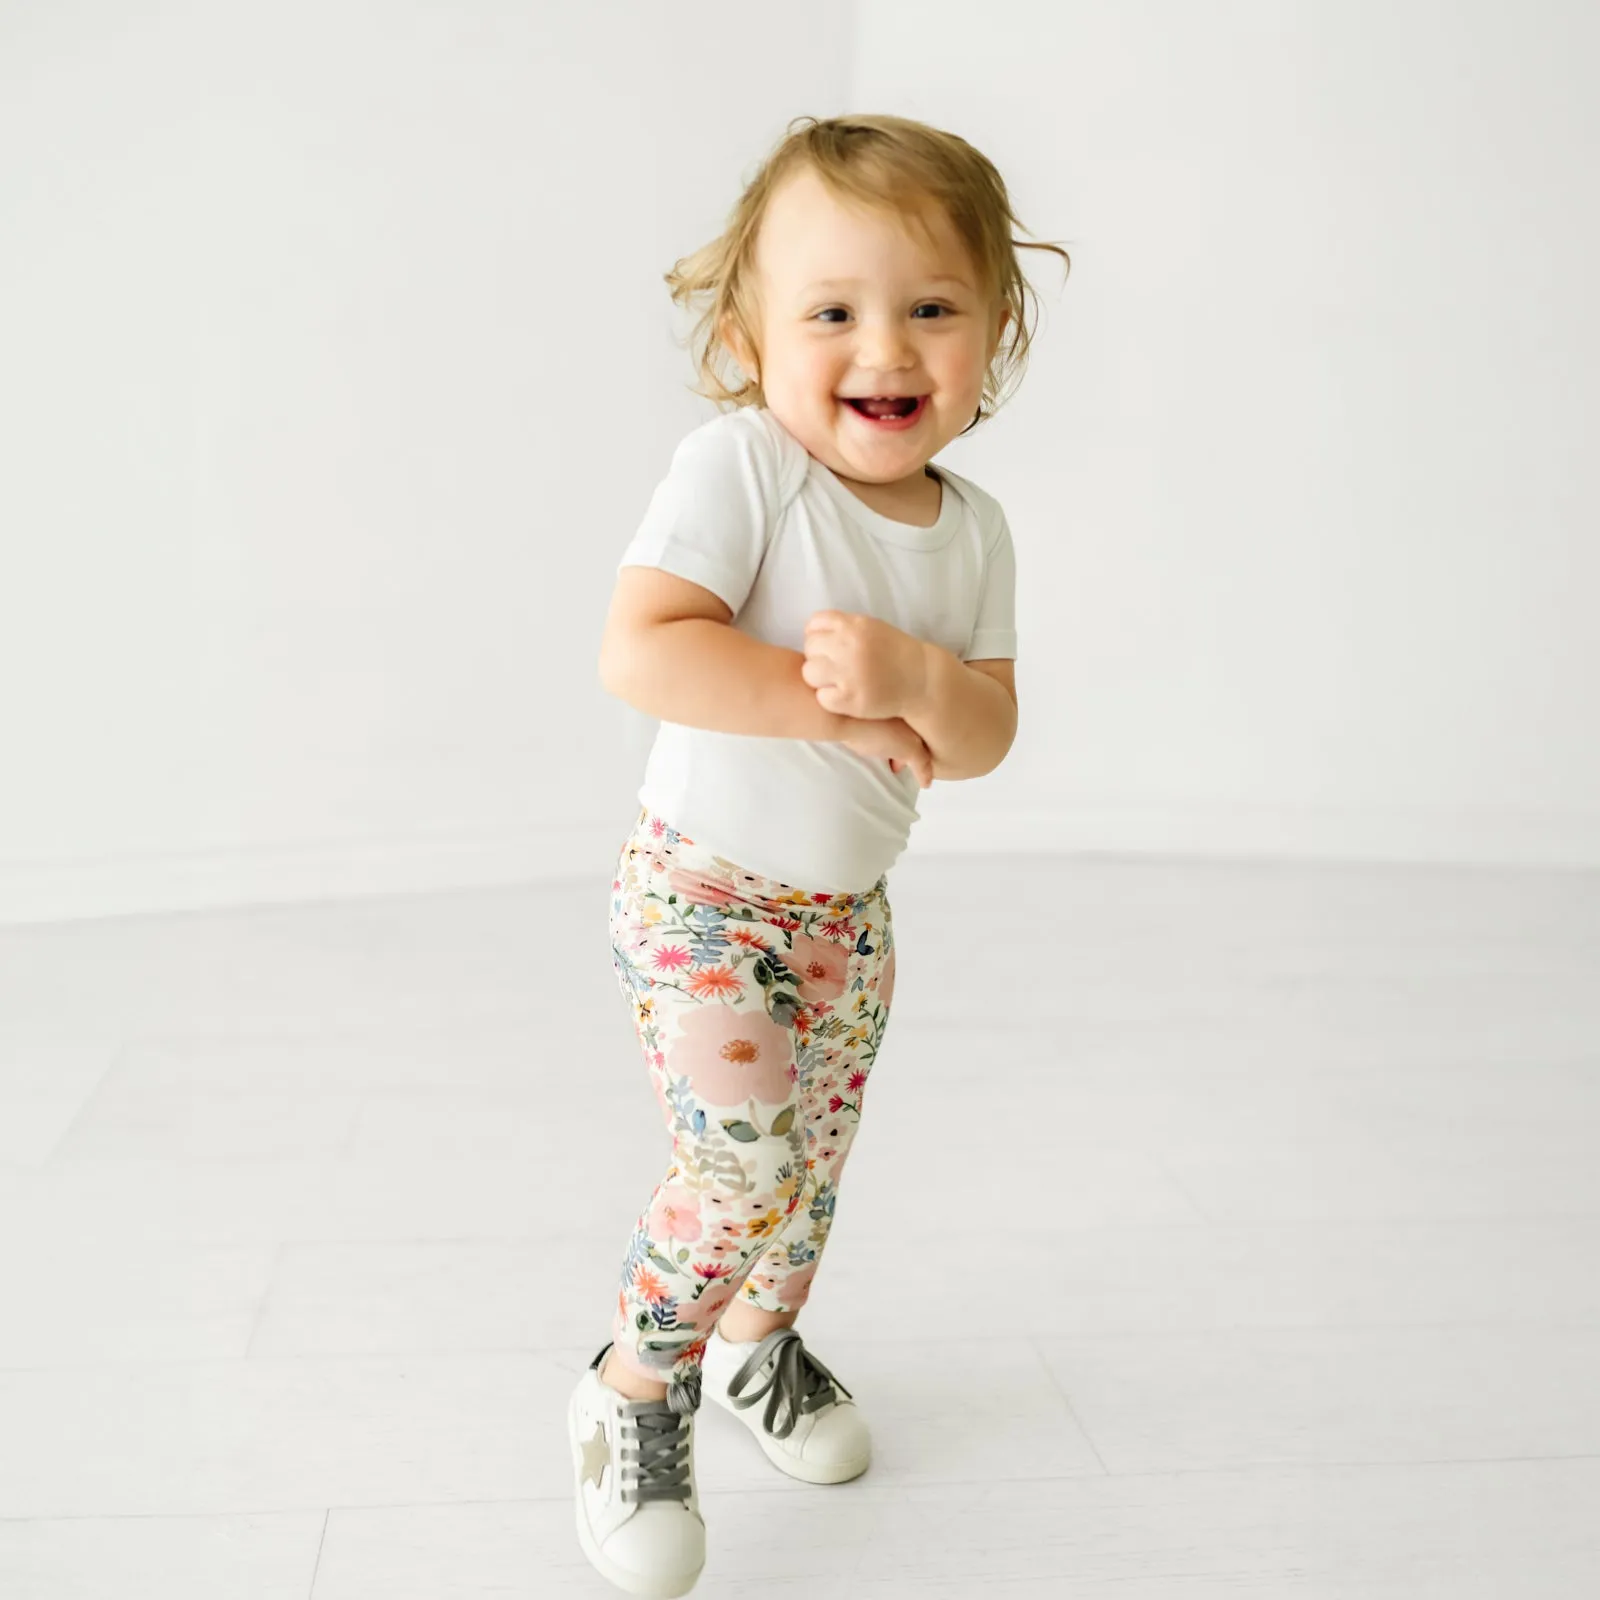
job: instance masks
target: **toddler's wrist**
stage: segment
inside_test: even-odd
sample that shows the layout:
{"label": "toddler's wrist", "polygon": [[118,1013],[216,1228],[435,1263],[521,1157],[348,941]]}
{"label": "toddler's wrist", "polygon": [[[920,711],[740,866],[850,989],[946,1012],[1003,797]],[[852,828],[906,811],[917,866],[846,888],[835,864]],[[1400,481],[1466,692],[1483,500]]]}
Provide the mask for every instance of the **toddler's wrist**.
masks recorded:
{"label": "toddler's wrist", "polygon": [[925,640],[914,640],[915,648],[908,666],[908,688],[897,714],[912,724],[926,716],[931,705],[939,698],[941,670],[944,664],[939,657],[944,653]]}

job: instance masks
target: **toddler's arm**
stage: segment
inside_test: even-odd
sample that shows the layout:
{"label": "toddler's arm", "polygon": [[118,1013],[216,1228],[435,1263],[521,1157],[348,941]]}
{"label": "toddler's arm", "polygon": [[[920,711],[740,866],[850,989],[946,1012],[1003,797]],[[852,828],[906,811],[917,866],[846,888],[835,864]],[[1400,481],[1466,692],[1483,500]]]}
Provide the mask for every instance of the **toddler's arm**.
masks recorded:
{"label": "toddler's arm", "polygon": [[760,641],[729,624],[706,616],[688,616],[635,628],[613,642],[613,648],[602,656],[600,672],[604,688],[645,713],[665,721],[729,733],[821,741],[842,741],[856,719],[824,710],[801,674],[804,654]]}
{"label": "toddler's arm", "polygon": [[602,641],[598,674],[606,690],[660,720],[734,734],[843,743],[865,757],[905,763],[925,786],[933,781],[932,757],[920,734],[902,719],[870,720],[825,710],[802,674],[805,654],[758,640],[732,625],[733,610],[726,600],[705,586],[660,569],[626,564],[620,569]]}

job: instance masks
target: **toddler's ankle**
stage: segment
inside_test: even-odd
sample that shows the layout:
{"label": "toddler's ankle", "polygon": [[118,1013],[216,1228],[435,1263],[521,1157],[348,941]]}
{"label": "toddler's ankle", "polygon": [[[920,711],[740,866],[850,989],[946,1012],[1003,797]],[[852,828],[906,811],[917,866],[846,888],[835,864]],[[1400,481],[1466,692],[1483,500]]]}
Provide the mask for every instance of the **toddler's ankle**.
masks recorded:
{"label": "toddler's ankle", "polygon": [[644,1378],[618,1361],[614,1350],[609,1352],[598,1374],[602,1383],[631,1400],[656,1401],[665,1400],[668,1390],[667,1383]]}

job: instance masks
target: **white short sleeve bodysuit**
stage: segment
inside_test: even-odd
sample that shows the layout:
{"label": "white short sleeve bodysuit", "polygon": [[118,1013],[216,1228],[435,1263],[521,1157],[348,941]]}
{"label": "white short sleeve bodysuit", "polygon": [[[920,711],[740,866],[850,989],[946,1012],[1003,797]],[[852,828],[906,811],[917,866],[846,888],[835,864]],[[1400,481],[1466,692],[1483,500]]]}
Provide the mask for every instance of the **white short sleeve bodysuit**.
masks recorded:
{"label": "white short sleeve bodysuit", "polygon": [[[1015,657],[1015,556],[1005,515],[995,498],[942,466],[933,467],[944,487],[935,525],[923,529],[885,517],[865,505],[763,407],[744,407],[704,423],[681,442],[618,566],[655,566],[708,588],[733,608],[732,625],[767,643],[801,652],[806,621],[818,610],[835,609],[878,617],[965,660]],[[637,800],[690,838],[734,863],[801,890],[859,892],[871,888],[902,852],[917,816],[917,778],[833,742],[737,735],[662,721],[650,753]]]}

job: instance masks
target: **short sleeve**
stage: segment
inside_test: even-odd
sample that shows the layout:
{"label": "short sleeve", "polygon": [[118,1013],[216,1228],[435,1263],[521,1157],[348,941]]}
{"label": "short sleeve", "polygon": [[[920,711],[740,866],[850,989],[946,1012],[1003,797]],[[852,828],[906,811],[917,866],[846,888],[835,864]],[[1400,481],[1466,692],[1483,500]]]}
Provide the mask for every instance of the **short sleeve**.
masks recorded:
{"label": "short sleeve", "polygon": [[674,452],[667,475],[657,485],[642,521],[617,566],[653,566],[695,582],[722,598],[737,616],[754,585],[777,509],[776,469],[763,435],[735,412],[712,420],[685,437]]}
{"label": "short sleeve", "polygon": [[1018,653],[1015,626],[1015,556],[1010,530],[1003,511],[997,511],[997,530],[993,541],[985,551],[979,598],[972,636],[963,660],[1015,659]]}

